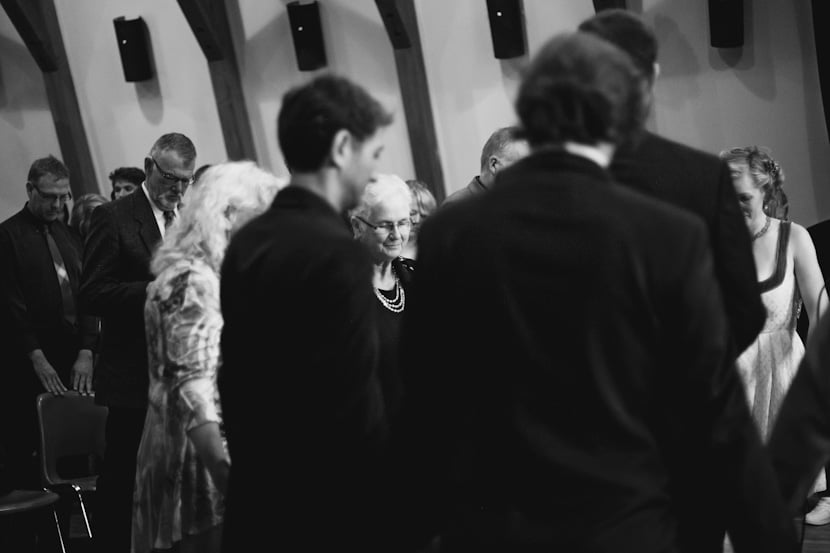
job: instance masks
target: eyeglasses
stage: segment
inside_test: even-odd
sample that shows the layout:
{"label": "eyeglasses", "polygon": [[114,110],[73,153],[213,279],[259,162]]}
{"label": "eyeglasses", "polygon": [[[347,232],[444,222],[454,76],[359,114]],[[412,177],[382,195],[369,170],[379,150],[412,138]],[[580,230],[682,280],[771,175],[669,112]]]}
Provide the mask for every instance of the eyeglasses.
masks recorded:
{"label": "eyeglasses", "polygon": [[189,186],[193,181],[193,176],[187,177],[180,177],[174,174],[164,171],[153,157],[150,157],[154,164],[157,169],[163,178],[171,184],[181,183],[183,187]]}
{"label": "eyeglasses", "polygon": [[383,222],[379,224],[373,224],[359,216],[354,217],[359,220],[376,231],[385,235],[391,234],[396,229],[410,229],[412,225],[412,220],[409,218],[403,219],[396,222]]}
{"label": "eyeglasses", "polygon": [[71,193],[61,194],[47,194],[41,191],[35,183],[30,183],[33,189],[37,192],[40,197],[50,203],[57,201],[61,204],[64,204],[73,198]]}

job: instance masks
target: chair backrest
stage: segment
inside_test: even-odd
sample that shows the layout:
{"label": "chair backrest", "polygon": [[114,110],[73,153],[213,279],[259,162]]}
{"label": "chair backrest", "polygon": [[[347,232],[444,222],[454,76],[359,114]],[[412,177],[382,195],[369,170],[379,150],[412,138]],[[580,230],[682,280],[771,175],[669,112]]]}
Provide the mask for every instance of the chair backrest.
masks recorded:
{"label": "chair backrest", "polygon": [[44,483],[47,487],[68,483],[72,480],[61,477],[58,471],[58,460],[64,457],[98,455],[103,458],[105,435],[105,425],[108,411],[107,407],[95,404],[94,397],[81,395],[76,392],[67,392],[60,396],[55,396],[50,393],[43,393],[38,396],[36,402],[40,430],[41,474]]}

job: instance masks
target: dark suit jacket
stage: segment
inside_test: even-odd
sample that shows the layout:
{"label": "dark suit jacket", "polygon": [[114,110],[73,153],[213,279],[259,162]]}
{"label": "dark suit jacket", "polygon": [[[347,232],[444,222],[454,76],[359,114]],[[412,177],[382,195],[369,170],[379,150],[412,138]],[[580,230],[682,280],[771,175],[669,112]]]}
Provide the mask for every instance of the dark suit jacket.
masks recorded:
{"label": "dark suit jacket", "polygon": [[121,407],[145,407],[147,403],[148,379],[146,344],[143,311],[148,283],[154,279],[148,267],[151,256],[161,237],[150,203],[143,191],[139,190],[132,194],[94,209],[85,247],[81,297],[82,304],[92,313],[102,318],[102,328],[99,364],[95,373],[96,401],[106,405]]}
{"label": "dark suit jacket", "polygon": [[378,469],[377,458],[385,430],[382,398],[376,372],[377,342],[371,261],[365,248],[355,241],[340,216],[323,199],[302,188],[291,185],[280,192],[270,210],[244,227],[233,237],[222,267],[221,301],[224,323],[221,341],[223,362],[219,375],[219,389],[232,464],[224,530],[225,551],[254,551],[266,543],[283,544],[292,551],[365,551],[376,534],[376,522],[366,506],[375,506],[372,482]]}
{"label": "dark suit jacket", "polygon": [[830,317],[825,315],[819,322],[814,339],[809,343],[806,352],[779,412],[769,442],[769,448],[782,493],[794,515],[798,514],[821,468],[830,463]]}
{"label": "dark suit jacket", "polygon": [[[405,311],[402,348],[406,396],[399,429],[393,429],[396,457],[410,486],[402,496],[407,503],[422,506],[420,513],[407,513],[407,520],[422,521],[425,513],[442,512],[436,523],[446,551],[549,551],[636,552],[701,551],[689,543],[700,522],[722,505],[734,516],[729,530],[737,551],[790,551],[795,532],[775,487],[768,484],[772,473],[727,351],[726,323],[703,224],[687,213],[614,184],[606,172],[586,159],[562,153],[530,155],[504,171],[491,193],[436,213],[423,225],[414,288],[420,300]],[[693,459],[715,486],[692,508],[682,502],[684,474],[676,472],[677,459]]]}
{"label": "dark suit jacket", "polygon": [[727,164],[715,156],[647,132],[638,146],[619,149],[614,158],[611,171],[617,181],[648,195],[685,209],[701,217],[708,229],[716,277],[720,286],[728,320],[738,353],[752,343],[763,326],[766,314],[761,299],[748,230],[740,210]]}

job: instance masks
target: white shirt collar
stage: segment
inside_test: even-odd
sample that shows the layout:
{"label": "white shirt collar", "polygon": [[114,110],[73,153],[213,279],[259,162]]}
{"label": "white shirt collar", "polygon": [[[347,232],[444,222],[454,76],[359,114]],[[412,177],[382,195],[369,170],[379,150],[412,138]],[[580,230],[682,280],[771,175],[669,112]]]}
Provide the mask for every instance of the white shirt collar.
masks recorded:
{"label": "white shirt collar", "polygon": [[614,151],[614,147],[609,143],[600,143],[596,146],[592,145],[582,144],[574,142],[565,142],[563,146],[566,151],[572,154],[586,158],[592,161],[603,168],[607,168],[610,164]]}
{"label": "white shirt collar", "polygon": [[[158,228],[163,239],[165,235],[165,228],[164,211],[158,207],[151,197],[146,186],[146,181],[143,181],[141,185],[142,190],[149,202]],[[176,208],[174,212],[178,217],[178,211]]]}

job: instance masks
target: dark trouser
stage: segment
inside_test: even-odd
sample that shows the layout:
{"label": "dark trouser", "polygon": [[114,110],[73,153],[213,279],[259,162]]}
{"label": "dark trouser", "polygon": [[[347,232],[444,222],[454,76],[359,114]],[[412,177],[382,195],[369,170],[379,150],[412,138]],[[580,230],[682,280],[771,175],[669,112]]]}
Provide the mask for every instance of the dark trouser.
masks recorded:
{"label": "dark trouser", "polygon": [[136,473],[136,457],[143,430],[146,408],[114,407],[110,405],[105,429],[106,445],[102,472],[98,479],[94,535],[97,551],[104,553],[129,553],[131,546],[131,536],[133,495]]}

